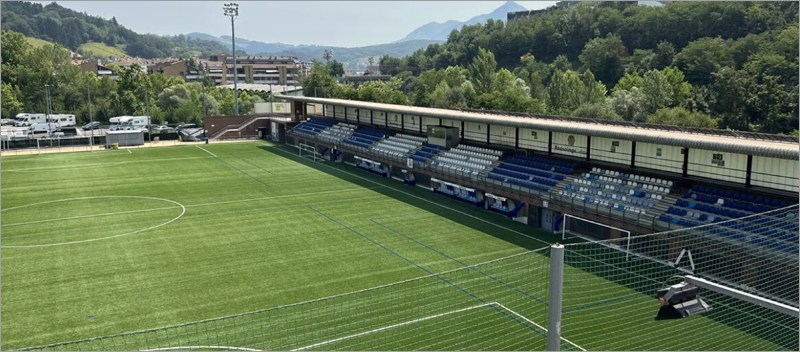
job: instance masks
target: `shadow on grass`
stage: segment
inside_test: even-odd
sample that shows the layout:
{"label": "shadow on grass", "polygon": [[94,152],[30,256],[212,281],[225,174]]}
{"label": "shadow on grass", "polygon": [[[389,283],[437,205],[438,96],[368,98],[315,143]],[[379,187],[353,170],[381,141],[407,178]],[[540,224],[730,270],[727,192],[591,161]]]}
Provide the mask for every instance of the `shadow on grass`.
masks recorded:
{"label": "shadow on grass", "polygon": [[383,186],[371,190],[376,192],[479,231],[520,247],[530,250],[542,248],[554,243],[560,238],[555,234],[550,234],[540,229],[525,225],[478,207],[472,206],[452,199],[437,195],[430,191],[420,187],[410,187],[394,179],[381,177],[346,164],[329,162],[319,163],[296,155],[296,149],[285,145],[275,144],[260,145],[259,148],[270,153],[311,167],[319,171],[362,187],[371,186],[375,184]]}

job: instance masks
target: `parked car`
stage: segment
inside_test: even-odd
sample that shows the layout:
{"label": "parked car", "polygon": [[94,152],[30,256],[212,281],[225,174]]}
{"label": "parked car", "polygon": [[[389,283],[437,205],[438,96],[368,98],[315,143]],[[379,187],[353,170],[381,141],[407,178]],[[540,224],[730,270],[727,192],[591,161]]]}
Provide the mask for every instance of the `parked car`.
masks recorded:
{"label": "parked car", "polygon": [[181,129],[190,128],[195,128],[197,127],[196,124],[190,123],[186,124],[179,124],[175,129],[176,131],[180,131]]}
{"label": "parked car", "polygon": [[62,136],[77,136],[78,132],[76,127],[61,127],[56,130],[56,133],[62,133]]}
{"label": "parked car", "polygon": [[2,119],[2,121],[0,124],[5,125],[3,126],[8,125],[14,126],[16,125],[18,121],[14,119]]}
{"label": "parked car", "polygon": [[101,127],[101,123],[98,121],[94,121],[89,123],[88,123],[83,126],[83,130],[89,130],[98,129]]}

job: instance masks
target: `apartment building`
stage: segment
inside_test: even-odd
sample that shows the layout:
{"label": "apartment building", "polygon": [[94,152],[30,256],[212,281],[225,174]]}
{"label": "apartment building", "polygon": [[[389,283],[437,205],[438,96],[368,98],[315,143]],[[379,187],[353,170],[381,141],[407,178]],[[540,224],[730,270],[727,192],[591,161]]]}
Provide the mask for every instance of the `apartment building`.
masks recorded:
{"label": "apartment building", "polygon": [[[305,66],[296,57],[274,56],[242,56],[236,58],[236,62],[238,78],[238,83],[249,84],[299,85],[302,72],[305,72]],[[211,55],[207,61],[201,61],[207,70],[207,75],[213,79],[216,85],[225,85],[234,83],[233,57],[225,55]]]}
{"label": "apartment building", "polygon": [[201,81],[201,74],[196,68],[192,67],[184,60],[177,60],[179,61],[166,62],[162,62],[147,66],[148,74],[161,73],[167,77],[179,77],[184,79],[188,83]]}

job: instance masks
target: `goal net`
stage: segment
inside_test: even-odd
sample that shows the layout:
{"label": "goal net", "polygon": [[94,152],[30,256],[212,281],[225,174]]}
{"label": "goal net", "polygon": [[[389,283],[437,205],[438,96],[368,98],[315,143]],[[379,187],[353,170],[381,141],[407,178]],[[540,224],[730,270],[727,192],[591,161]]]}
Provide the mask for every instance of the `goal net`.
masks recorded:
{"label": "goal net", "polygon": [[[798,258],[796,237],[798,233],[797,206],[699,227],[654,234],[565,245],[564,261],[562,334],[589,350],[660,350],[666,348],[672,350],[798,350]],[[655,294],[660,290],[684,282],[691,282],[699,278],[718,287],[699,286],[698,297],[711,307],[709,311],[690,317],[671,320],[655,320],[661,306]],[[782,311],[769,308],[777,306],[789,307]],[[625,260],[634,255],[641,260]]]}

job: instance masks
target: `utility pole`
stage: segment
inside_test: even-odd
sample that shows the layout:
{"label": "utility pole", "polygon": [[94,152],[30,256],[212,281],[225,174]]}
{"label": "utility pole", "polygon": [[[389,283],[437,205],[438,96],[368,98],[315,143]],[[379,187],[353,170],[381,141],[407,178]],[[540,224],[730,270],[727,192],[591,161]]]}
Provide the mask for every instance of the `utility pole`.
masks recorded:
{"label": "utility pole", "polygon": [[89,113],[91,133],[90,142],[90,152],[93,152],[93,146],[94,130],[92,114],[92,110],[91,99],[90,90],[87,86],[87,96]]}
{"label": "utility pole", "polygon": [[149,113],[149,89],[146,85],[145,87],[145,91],[146,109],[146,113],[148,120],[148,132],[149,142],[152,143],[152,122],[151,117]]}
{"label": "utility pole", "polygon": [[46,106],[47,112],[46,117],[46,121],[48,128],[49,132],[52,134],[52,127],[50,119],[51,119],[51,102],[50,98],[49,87],[52,85],[46,84],[45,83],[46,93]]}
{"label": "utility pole", "polygon": [[234,109],[234,114],[237,115],[239,114],[238,103],[238,81],[237,62],[235,50],[235,30],[234,21],[238,14],[238,4],[234,3],[228,3],[223,6],[224,11],[224,15],[230,17],[231,21],[232,35],[232,50],[233,60],[234,82],[234,98],[235,102]]}
{"label": "utility pole", "polygon": [[204,116],[205,118],[208,114],[207,115],[206,95],[206,93],[205,82],[206,78],[204,70],[203,73],[201,80],[203,93],[203,106]]}

